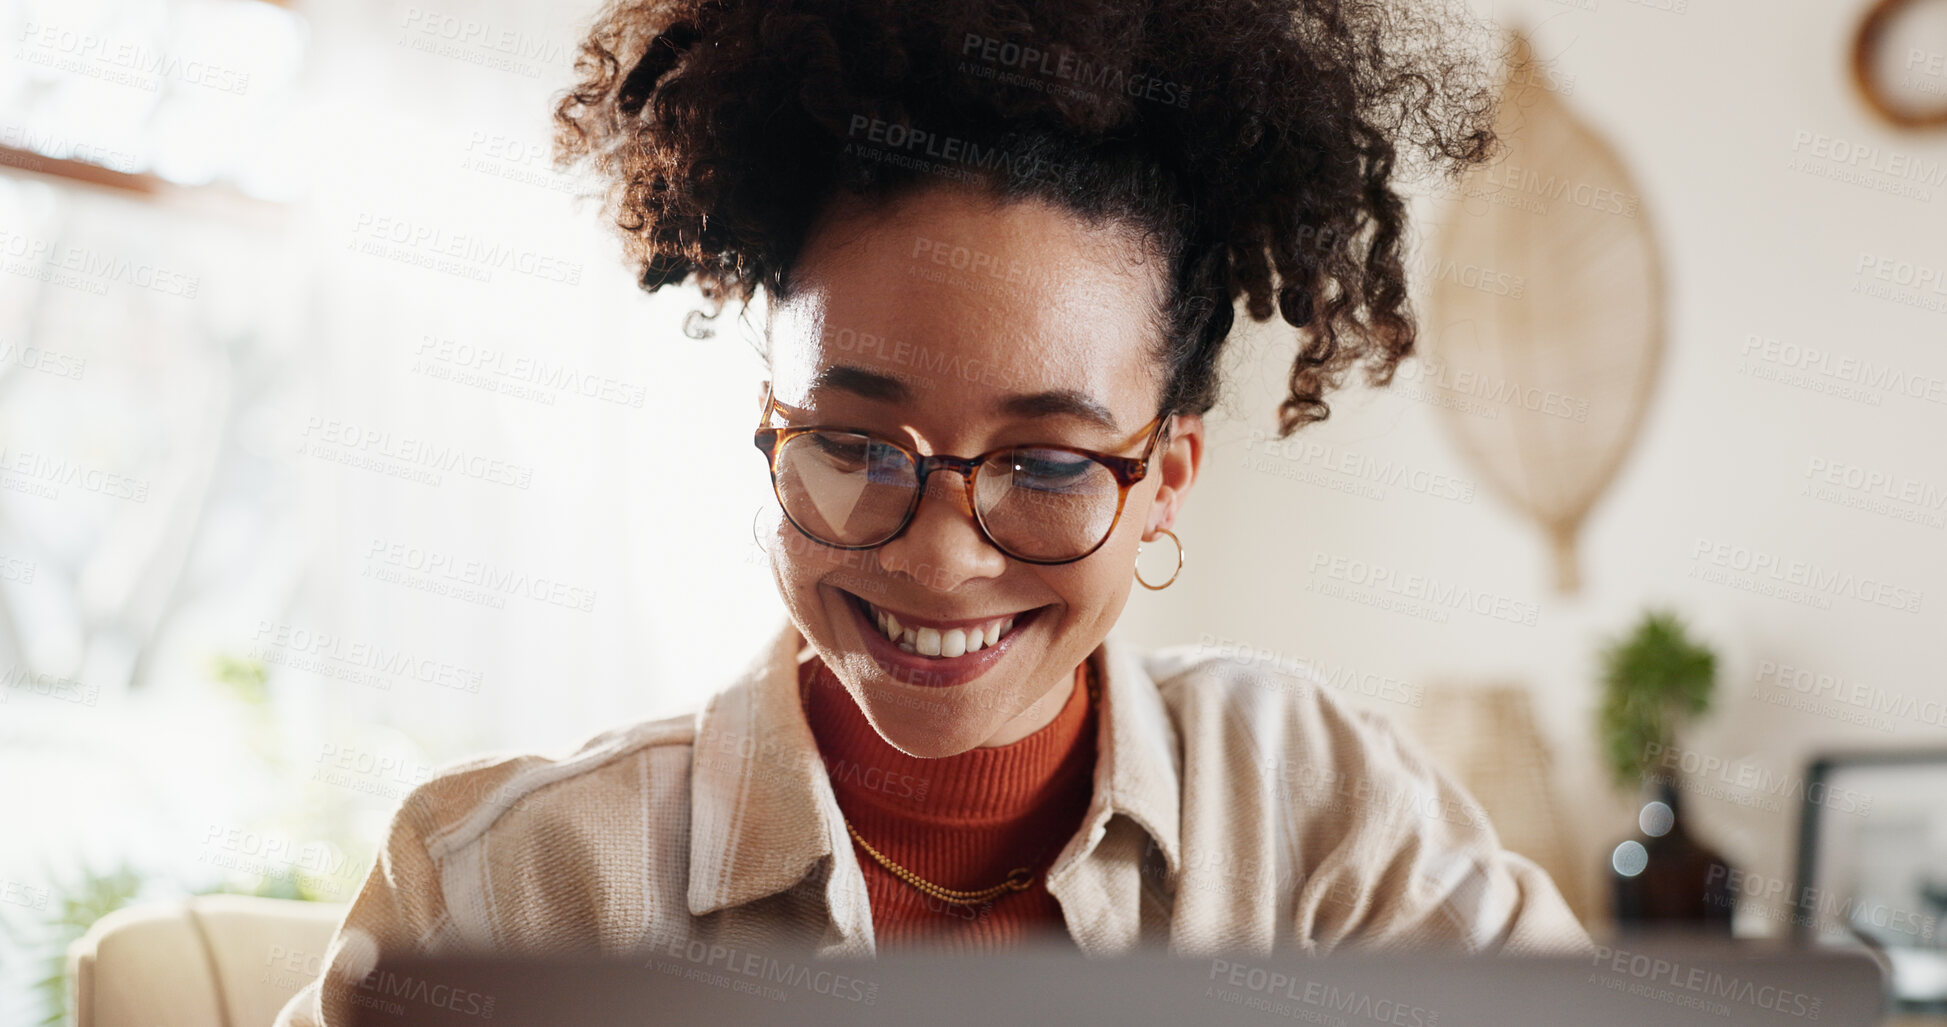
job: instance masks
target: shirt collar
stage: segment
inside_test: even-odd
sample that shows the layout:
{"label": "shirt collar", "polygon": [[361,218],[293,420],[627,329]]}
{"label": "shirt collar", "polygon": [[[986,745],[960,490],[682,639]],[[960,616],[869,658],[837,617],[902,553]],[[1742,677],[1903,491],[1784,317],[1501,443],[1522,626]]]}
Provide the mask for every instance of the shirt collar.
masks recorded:
{"label": "shirt collar", "polygon": [[781,892],[802,878],[816,860],[835,851],[829,819],[838,816],[836,803],[798,699],[796,655],[803,645],[796,628],[788,622],[734,684],[711,697],[699,713],[692,755],[689,877],[687,899],[691,914],[700,916]]}
{"label": "shirt collar", "polygon": [[[852,847],[799,699],[797,655],[806,643],[788,619],[767,647],[731,686],[713,696],[698,714],[692,758],[688,907],[697,917],[782,892],[802,879],[817,860],[842,850],[850,858]],[[1124,814],[1145,830],[1163,854],[1171,880],[1179,869],[1179,772],[1175,732],[1159,693],[1137,654],[1111,635],[1092,655],[1103,685],[1107,715],[1099,740],[1094,790],[1086,820],[1093,827],[1082,846],[1062,859],[1065,868],[1091,852],[1111,816]],[[833,887],[827,894],[849,908],[830,910],[835,920],[844,924],[863,908],[863,892]]]}
{"label": "shirt collar", "polygon": [[1126,815],[1146,831],[1164,858],[1168,878],[1174,880],[1179,868],[1180,784],[1179,746],[1176,731],[1157,686],[1139,655],[1112,632],[1091,656],[1097,663],[1107,695],[1108,724],[1099,750],[1094,803],[1091,808],[1091,822],[1105,824],[1112,815]]}

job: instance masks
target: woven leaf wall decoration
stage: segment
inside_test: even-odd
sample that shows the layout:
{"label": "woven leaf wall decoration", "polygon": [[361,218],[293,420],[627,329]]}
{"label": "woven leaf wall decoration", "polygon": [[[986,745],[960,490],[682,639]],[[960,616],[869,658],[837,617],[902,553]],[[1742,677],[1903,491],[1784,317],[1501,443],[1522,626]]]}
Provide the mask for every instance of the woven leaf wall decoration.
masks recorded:
{"label": "woven leaf wall decoration", "polygon": [[1516,34],[1497,124],[1507,147],[1501,160],[1471,170],[1445,208],[1446,222],[1420,272],[1429,277],[1427,366],[1443,424],[1469,464],[1497,495],[1538,523],[1551,546],[1557,590],[1572,593],[1581,585],[1575,539],[1589,512],[1612,481],[1639,432],[1663,351],[1664,302],[1661,263],[1639,191],[1616,152],[1567,107],[1552,69],[1537,64],[1526,37]]}

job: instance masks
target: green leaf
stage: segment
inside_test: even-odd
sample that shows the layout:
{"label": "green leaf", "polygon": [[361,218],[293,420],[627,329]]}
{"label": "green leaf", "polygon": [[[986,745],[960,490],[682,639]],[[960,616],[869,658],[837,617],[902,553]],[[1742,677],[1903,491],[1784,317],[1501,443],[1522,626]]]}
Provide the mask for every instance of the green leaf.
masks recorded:
{"label": "green leaf", "polygon": [[264,662],[252,657],[240,657],[220,652],[209,660],[209,672],[212,679],[229,687],[237,699],[253,706],[263,706],[268,700],[268,668]]}
{"label": "green leaf", "polygon": [[1710,649],[1690,638],[1676,613],[1666,610],[1649,610],[1629,634],[1606,643],[1600,653],[1601,675],[1604,692],[1597,719],[1602,751],[1616,785],[1626,790],[1642,786],[1656,753],[1669,748],[1680,725],[1708,710],[1715,684],[1716,656]]}
{"label": "green leaf", "polygon": [[70,944],[81,937],[96,920],[128,904],[141,890],[143,882],[139,874],[125,864],[107,872],[84,868],[76,880],[54,888],[60,899],[53,914],[42,923],[44,930],[36,944],[26,947],[39,949],[47,974],[35,982],[34,988],[46,1013],[42,1025],[60,1024],[67,1019],[67,950]]}

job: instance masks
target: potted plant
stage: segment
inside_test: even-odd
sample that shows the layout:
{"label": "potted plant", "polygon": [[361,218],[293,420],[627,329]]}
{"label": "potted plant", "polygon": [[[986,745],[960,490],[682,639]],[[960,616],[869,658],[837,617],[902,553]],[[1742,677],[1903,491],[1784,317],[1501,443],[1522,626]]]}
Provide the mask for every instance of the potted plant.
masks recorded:
{"label": "potted plant", "polygon": [[1728,935],[1733,903],[1728,863],[1691,835],[1679,813],[1683,751],[1676,742],[1680,727],[1709,710],[1716,674],[1716,658],[1711,649],[1692,638],[1674,611],[1653,609],[1645,612],[1631,631],[1606,643],[1599,655],[1604,696],[1598,715],[1598,730],[1606,763],[1616,786],[1643,794],[1637,819],[1640,833],[1620,843],[1611,853],[1609,866],[1614,916],[1619,929],[1684,928]]}

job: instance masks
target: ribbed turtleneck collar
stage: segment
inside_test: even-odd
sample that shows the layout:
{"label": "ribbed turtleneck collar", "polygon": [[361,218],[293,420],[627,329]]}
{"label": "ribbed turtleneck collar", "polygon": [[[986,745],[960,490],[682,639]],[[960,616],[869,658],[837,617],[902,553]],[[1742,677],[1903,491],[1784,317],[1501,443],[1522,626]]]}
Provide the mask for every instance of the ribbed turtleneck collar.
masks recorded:
{"label": "ribbed turtleneck collar", "polygon": [[851,812],[866,807],[904,819],[965,823],[1017,820],[1070,790],[1078,773],[1085,782],[1093,764],[1095,719],[1080,667],[1067,701],[1051,722],[1029,736],[1004,746],[976,748],[951,757],[921,758],[903,753],[881,738],[837,679],[814,657],[801,668],[807,718],[841,807]]}

